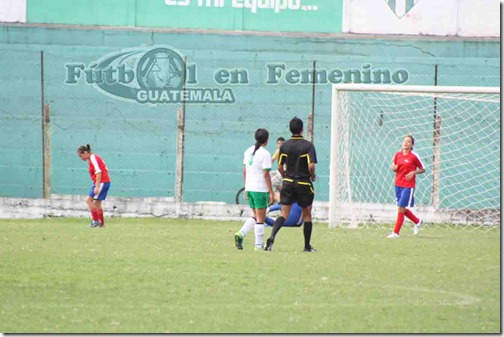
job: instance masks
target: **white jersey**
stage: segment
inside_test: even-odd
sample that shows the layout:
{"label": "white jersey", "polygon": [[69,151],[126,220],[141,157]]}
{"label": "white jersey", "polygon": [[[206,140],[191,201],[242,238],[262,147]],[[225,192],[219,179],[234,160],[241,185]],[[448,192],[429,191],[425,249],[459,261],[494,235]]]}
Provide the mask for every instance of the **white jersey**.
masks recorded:
{"label": "white jersey", "polygon": [[253,153],[255,146],[252,146],[244,152],[244,156],[243,163],[245,165],[246,171],[245,191],[254,192],[269,192],[264,176],[263,171],[266,170],[271,170],[271,166],[272,162],[270,153],[262,146],[258,148],[254,155]]}

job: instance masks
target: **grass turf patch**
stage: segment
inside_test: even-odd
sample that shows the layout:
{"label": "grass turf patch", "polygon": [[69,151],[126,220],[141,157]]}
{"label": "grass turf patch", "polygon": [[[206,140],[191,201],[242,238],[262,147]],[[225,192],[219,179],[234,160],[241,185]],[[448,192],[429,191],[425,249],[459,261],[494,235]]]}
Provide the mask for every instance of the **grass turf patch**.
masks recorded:
{"label": "grass turf patch", "polygon": [[[390,230],[356,229],[330,229],[324,224],[314,224],[312,243],[319,251],[315,253],[303,253],[303,228],[282,228],[271,252],[253,251],[253,231],[245,238],[243,251],[234,248],[233,234],[241,227],[241,222],[197,220],[145,219],[108,218],[106,228],[89,228],[85,219],[0,220],[0,332],[45,332],[178,333],[274,332],[303,333],[387,332],[398,333],[500,333],[500,232],[454,228],[426,228],[417,236],[413,236],[409,227],[404,228],[400,239],[384,239]],[[266,229],[265,239],[271,230]]]}

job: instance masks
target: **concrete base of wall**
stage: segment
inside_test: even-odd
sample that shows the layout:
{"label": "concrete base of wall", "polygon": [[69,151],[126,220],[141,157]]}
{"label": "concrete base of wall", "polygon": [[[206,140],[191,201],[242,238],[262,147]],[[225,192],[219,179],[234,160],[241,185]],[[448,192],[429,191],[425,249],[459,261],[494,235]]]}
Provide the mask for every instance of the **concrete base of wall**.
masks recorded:
{"label": "concrete base of wall", "polygon": [[[251,214],[250,208],[246,205],[237,205],[220,202],[214,202],[176,203],[173,198],[137,198],[109,197],[103,204],[106,217],[149,217],[182,218],[216,219],[223,220],[241,220]],[[33,218],[56,217],[86,217],[90,216],[85,200],[85,196],[77,195],[58,195],[52,194],[50,198],[46,199],[14,198],[0,198],[0,218]],[[314,217],[315,221],[323,222],[327,220],[327,203],[314,204]]]}
{"label": "concrete base of wall", "polygon": [[[214,202],[176,203],[173,198],[132,198],[110,197],[103,204],[106,217],[144,217],[187,218],[223,220],[242,220],[251,214],[250,208],[246,205],[237,205],[220,202]],[[9,198],[0,198],[0,218],[33,218],[56,217],[90,217],[84,196],[78,195],[53,195],[47,199]],[[465,212],[461,210],[446,211],[440,212],[429,206],[421,206],[415,208],[414,212],[423,219],[424,223],[460,224],[471,225],[500,225],[500,210],[494,211]],[[338,206],[338,226],[352,223],[352,219],[358,219],[358,223],[377,224],[394,224],[397,210],[394,205],[365,204],[342,205]],[[328,223],[329,213],[329,203],[315,201],[313,208],[313,220],[317,222]]]}
{"label": "concrete base of wall", "polygon": [[[417,206],[411,209],[415,215],[422,219],[423,223],[440,224],[466,225],[479,226],[499,226],[500,222],[500,209],[473,210],[463,209],[444,209],[440,210],[430,206]],[[358,224],[384,224],[382,223],[394,224],[396,220],[397,206],[393,204],[349,203],[340,203],[336,208],[337,219],[336,220],[338,227],[342,224],[347,224],[351,227]],[[328,205],[324,208],[328,210]],[[406,218],[406,222],[410,221]]]}

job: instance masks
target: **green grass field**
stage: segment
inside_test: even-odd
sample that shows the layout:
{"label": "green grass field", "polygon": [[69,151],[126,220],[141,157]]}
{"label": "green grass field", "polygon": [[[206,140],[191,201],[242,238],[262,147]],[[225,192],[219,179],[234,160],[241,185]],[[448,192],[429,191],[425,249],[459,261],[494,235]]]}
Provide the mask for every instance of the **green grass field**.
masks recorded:
{"label": "green grass field", "polygon": [[36,220],[0,220],[0,332],[44,333],[51,332],[170,333],[282,332],[297,333],[500,333],[500,231],[490,231],[427,227],[416,237],[411,234],[411,227],[404,226],[401,239],[385,239],[389,229],[330,229],[324,224],[315,224],[312,242],[318,253],[303,253],[303,234],[300,228],[281,229],[272,252],[253,251],[253,231],[245,240],[245,249],[239,252],[234,246],[233,235],[241,226],[241,222],[192,220],[144,219],[109,219],[106,228],[89,228],[87,219],[57,219]]}

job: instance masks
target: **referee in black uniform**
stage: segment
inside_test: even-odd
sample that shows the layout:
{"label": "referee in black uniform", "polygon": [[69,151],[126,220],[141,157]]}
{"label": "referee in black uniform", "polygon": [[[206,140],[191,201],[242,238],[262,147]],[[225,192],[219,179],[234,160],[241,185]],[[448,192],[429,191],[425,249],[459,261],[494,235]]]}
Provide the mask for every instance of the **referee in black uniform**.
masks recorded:
{"label": "referee in black uniform", "polygon": [[[312,229],[312,218],[311,213],[314,196],[314,190],[312,182],[316,180],[315,167],[317,160],[314,144],[304,139],[302,135],[303,129],[303,121],[295,116],[289,123],[290,130],[292,134],[292,138],[286,141],[281,145],[279,154],[278,169],[283,178],[282,189],[280,194],[281,214],[276,220],[273,226],[271,235],[267,240],[265,250],[271,251],[276,235],[282,226],[289,214],[293,203],[297,201],[303,210],[304,225],[303,230],[305,242],[304,252],[313,252],[317,251],[310,244]],[[287,167],[284,171],[284,163]]]}

